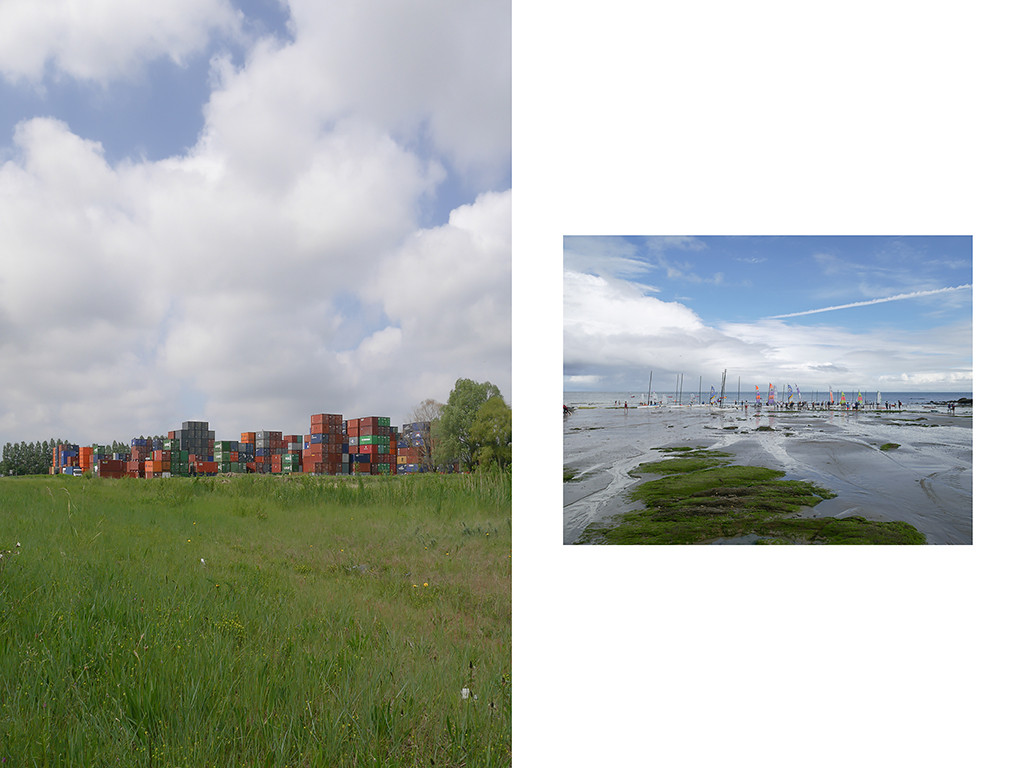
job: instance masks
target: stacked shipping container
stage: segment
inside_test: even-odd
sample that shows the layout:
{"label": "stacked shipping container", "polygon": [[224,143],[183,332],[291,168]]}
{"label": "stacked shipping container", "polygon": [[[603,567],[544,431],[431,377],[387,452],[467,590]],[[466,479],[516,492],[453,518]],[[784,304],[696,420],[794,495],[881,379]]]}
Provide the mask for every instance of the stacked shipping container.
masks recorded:
{"label": "stacked shipping container", "polygon": [[312,415],[310,421],[310,434],[304,436],[301,458],[303,472],[314,474],[326,474],[330,475],[349,474],[350,461],[347,450],[348,442],[346,423],[342,415],[322,413]]}
{"label": "stacked shipping container", "polygon": [[405,425],[400,443],[397,427],[391,427],[389,417],[365,417],[346,421],[342,415],[322,413],[311,415],[310,434],[304,436],[273,431],[243,432],[239,441],[217,441],[207,422],[182,422],[182,429],[168,432],[166,439],[132,438],[129,455],[101,455],[97,447],[61,445],[53,450],[53,473],[79,474],[87,469],[102,477],[129,476],[143,478],[203,475],[231,472],[347,474],[391,475],[423,470],[422,454],[430,424]]}
{"label": "stacked shipping container", "polygon": [[427,471],[429,467],[429,456],[430,422],[416,422],[403,425],[401,436],[398,441],[397,460],[398,474],[417,473]]}
{"label": "stacked shipping container", "polygon": [[369,474],[378,475],[397,474],[396,466],[397,462],[396,446],[389,417],[365,417],[358,419],[352,419],[347,422],[351,468],[353,474]]}

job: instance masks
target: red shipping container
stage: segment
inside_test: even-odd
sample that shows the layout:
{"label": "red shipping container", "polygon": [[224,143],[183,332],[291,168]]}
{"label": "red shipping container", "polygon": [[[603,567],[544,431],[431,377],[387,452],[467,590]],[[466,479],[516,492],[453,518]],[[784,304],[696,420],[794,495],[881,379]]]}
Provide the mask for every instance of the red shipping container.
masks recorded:
{"label": "red shipping container", "polygon": [[118,460],[103,460],[101,459],[98,464],[98,477],[117,478],[124,477],[127,473],[126,462]]}

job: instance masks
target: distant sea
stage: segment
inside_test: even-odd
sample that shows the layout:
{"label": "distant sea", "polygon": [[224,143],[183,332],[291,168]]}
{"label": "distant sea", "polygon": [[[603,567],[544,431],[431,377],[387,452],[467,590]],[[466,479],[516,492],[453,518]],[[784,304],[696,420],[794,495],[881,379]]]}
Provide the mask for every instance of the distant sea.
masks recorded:
{"label": "distant sea", "polygon": [[[848,403],[856,403],[860,394],[863,398],[863,402],[868,405],[875,403],[877,393],[881,403],[901,401],[905,406],[922,407],[933,402],[940,403],[973,397],[972,392],[894,392],[871,390],[847,390],[833,389],[833,401],[837,403],[844,392]],[[563,391],[564,404],[572,406],[615,406],[628,402],[631,406],[645,403],[649,392],[607,392]],[[792,400],[827,402],[829,397],[828,388],[824,390],[801,390],[799,398],[794,388]],[[707,403],[709,399],[709,389],[704,389],[699,400],[697,391],[684,391],[679,399],[680,405]],[[651,397],[654,402],[666,405],[676,405],[675,393],[657,392]],[[756,401],[756,394],[754,390],[746,391],[741,390],[738,394],[738,400],[753,405]],[[726,388],[726,405],[735,404],[737,400],[737,391]],[[776,402],[788,402],[788,392],[776,390]],[[761,389],[761,403],[767,404],[768,393],[766,389]]]}

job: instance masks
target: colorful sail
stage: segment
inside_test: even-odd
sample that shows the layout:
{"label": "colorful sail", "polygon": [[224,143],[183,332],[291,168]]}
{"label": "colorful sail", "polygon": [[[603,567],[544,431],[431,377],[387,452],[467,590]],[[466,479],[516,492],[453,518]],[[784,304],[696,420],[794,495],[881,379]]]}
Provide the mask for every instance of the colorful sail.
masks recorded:
{"label": "colorful sail", "polygon": [[708,401],[712,404],[713,404],[715,400],[715,392],[714,387],[715,386],[711,385],[710,396],[710,400]]}
{"label": "colorful sail", "polygon": [[774,385],[770,383],[769,386],[768,400],[768,404],[775,404],[775,392]]}
{"label": "colorful sail", "polygon": [[788,394],[787,398],[788,402],[792,402],[793,396],[793,390],[792,385],[787,385],[788,393]]}
{"label": "colorful sail", "polygon": [[829,390],[829,402],[831,405],[834,401],[834,398],[832,388],[830,385]]}
{"label": "colorful sail", "polygon": [[857,401],[859,404],[863,404],[863,398],[862,394],[859,390],[858,393]]}
{"label": "colorful sail", "polygon": [[755,397],[756,403],[760,404],[761,400],[761,394],[759,390],[759,386],[755,384]]}
{"label": "colorful sail", "polygon": [[841,393],[840,401],[839,401],[842,405],[846,403],[845,393],[843,390]]}

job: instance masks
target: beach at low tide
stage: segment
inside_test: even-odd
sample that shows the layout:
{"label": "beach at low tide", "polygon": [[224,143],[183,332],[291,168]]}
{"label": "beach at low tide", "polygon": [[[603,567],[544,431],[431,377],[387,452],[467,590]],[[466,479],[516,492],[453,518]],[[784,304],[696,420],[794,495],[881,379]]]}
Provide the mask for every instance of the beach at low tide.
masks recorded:
{"label": "beach at low tide", "polygon": [[958,407],[954,416],[943,406],[921,405],[899,411],[757,411],[753,408],[717,409],[701,406],[651,408],[580,407],[564,419],[563,464],[577,477],[563,484],[563,544],[576,543],[588,524],[609,521],[623,512],[643,508],[627,495],[641,480],[628,474],[640,464],[664,457],[658,448],[676,446],[703,447],[730,452],[735,463],[784,470],[787,479],[809,481],[833,491],[836,496],[800,513],[807,517],[846,517],[856,515],[871,520],[908,522],[924,534],[928,544],[971,544],[973,455],[971,407]]}

